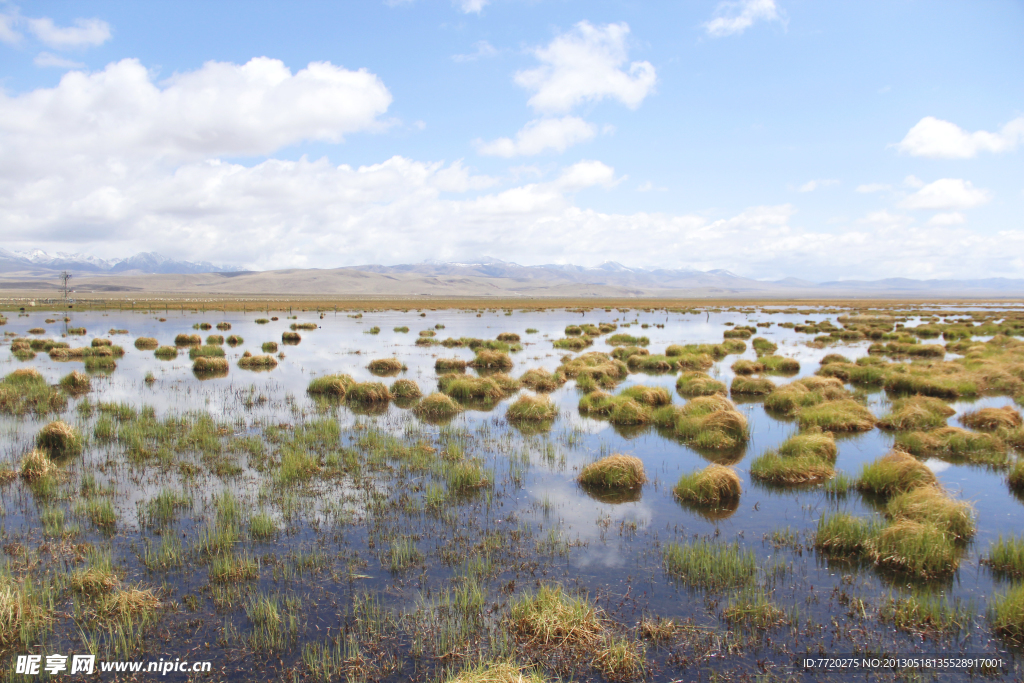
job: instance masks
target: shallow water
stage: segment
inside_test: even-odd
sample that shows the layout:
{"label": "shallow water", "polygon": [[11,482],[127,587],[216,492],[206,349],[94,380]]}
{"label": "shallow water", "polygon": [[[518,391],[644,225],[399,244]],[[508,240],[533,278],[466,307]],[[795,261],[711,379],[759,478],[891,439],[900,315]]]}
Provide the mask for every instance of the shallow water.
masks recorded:
{"label": "shallow water", "polygon": [[[725,518],[708,519],[677,504],[670,489],[682,474],[705,467],[711,457],[649,429],[624,429],[577,414],[578,393],[572,381],[550,395],[561,411],[549,432],[526,436],[507,423],[504,412],[514,396],[486,411],[469,409],[446,428],[467,435],[467,445],[499,479],[487,503],[477,498],[456,510],[470,535],[515,524],[527,528],[530,539],[486,585],[489,603],[508,600],[501,587],[512,580],[520,591],[544,579],[587,591],[623,629],[633,627],[645,614],[686,620],[726,633],[720,614],[728,596],[687,589],[670,579],[661,568],[661,545],[701,537],[738,542],[765,566],[780,559],[790,567],[785,577],[773,584],[775,602],[786,609],[799,607],[798,624],[746,635],[739,651],[685,662],[670,648],[648,647],[649,680],[695,680],[712,670],[731,677],[792,674],[817,680],[793,665],[796,652],[987,653],[1003,657],[1007,665],[995,678],[1020,676],[1019,655],[990,633],[984,612],[988,597],[1008,586],[978,563],[997,536],[1020,532],[1024,509],[1006,485],[1005,472],[932,460],[926,462],[949,492],[975,505],[978,530],[953,578],[931,589],[976,605],[976,618],[957,638],[927,639],[896,631],[876,618],[854,616],[836,601],[848,593],[874,605],[917,584],[863,567],[830,562],[812,552],[814,530],[821,514],[839,508],[865,517],[876,511],[854,491],[838,502],[827,498],[820,487],[775,490],[750,481],[749,462],[798,431],[795,422],[769,417],[760,401],[736,401],[751,425],[751,441],[730,461],[742,478],[743,491],[738,510]],[[806,344],[814,337],[778,327],[778,323],[833,319],[835,315],[731,312],[670,313],[595,309],[587,312],[426,311],[345,313],[270,312],[281,319],[261,326],[253,321],[267,312],[72,312],[69,323],[44,324],[45,311],[11,316],[3,331],[26,336],[28,328],[45,327],[48,338],[60,338],[69,326],[86,327],[88,334],[66,338],[74,346],[87,346],[94,337],[109,338],[127,351],[111,375],[93,375],[93,392],[70,402],[64,418],[89,433],[96,418],[82,419],[75,408],[82,399],[154,406],[158,417],[199,410],[232,425],[235,435],[258,434],[265,425],[295,425],[324,412],[305,393],[310,379],[321,374],[345,372],[357,380],[382,380],[365,368],[373,358],[397,357],[409,368],[398,376],[416,381],[425,395],[436,388],[436,358],[474,358],[471,349],[415,346],[419,330],[436,329],[437,339],[465,337],[492,339],[504,331],[521,334],[524,349],[513,355],[515,377],[532,368],[556,369],[566,353],[551,346],[569,323],[616,322],[622,332],[650,337],[650,353],[661,353],[668,344],[719,343],[727,324],[774,323],[757,333],[779,345],[777,354],[798,359],[802,369],[793,377],[771,377],[778,384],[814,374],[823,355],[839,352],[851,359],[867,354],[868,341],[817,348]],[[199,487],[193,494],[204,502],[224,487],[232,489],[253,509],[265,508],[288,529],[272,543],[249,544],[253,551],[283,558],[296,551],[329,553],[329,570],[284,580],[264,566],[254,590],[292,590],[304,596],[304,625],[294,646],[272,656],[257,655],[271,672],[302,671],[299,644],[323,639],[323,629],[340,629],[354,594],[371,591],[395,611],[407,611],[451,580],[454,571],[438,559],[454,530],[420,514],[399,515],[400,533],[415,535],[426,557],[419,570],[397,575],[375,561],[369,542],[382,522],[353,488],[346,494],[342,485],[309,497],[296,514],[261,499],[265,476],[246,468],[238,476],[185,481],[173,473],[146,471],[128,480],[116,466],[103,471],[113,449],[92,443],[82,458],[81,472],[96,467],[99,481],[114,484],[119,530],[111,537],[84,525],[80,540],[111,544],[128,578],[149,585],[165,584],[168,601],[209,594],[207,573],[191,567],[153,573],[140,564],[137,545],[158,538],[138,525],[137,507],[165,486]],[[227,678],[245,679],[242,648],[222,634],[229,619],[243,635],[250,626],[240,606],[219,610],[206,601],[191,617],[169,617],[170,624],[201,620],[188,639],[148,640],[148,653],[173,658],[203,642],[224,640],[208,653]],[[243,336],[244,344],[225,348],[231,367],[227,377],[197,380],[185,349],[174,360],[161,361],[131,345],[136,337],[153,337],[168,345],[179,332]],[[624,453],[641,458],[650,480],[638,500],[615,504],[590,497],[574,483],[578,470],[601,455]],[[380,416],[357,415],[343,407],[327,413],[343,427],[342,440],[370,429],[440,439],[441,428],[420,423],[409,410],[392,405]],[[6,539],[38,543],[38,505],[21,482],[0,489]],[[890,449],[894,434],[878,430],[840,438],[836,469],[851,475]],[[39,429],[50,418],[0,418],[0,459],[16,467]],[[83,363],[52,361],[44,352],[24,363],[1,349],[0,376],[25,365],[37,368],[52,383]],[[251,372],[236,367],[243,351],[259,354],[264,341],[277,341],[284,356],[271,372]],[[632,374],[617,390],[636,384],[665,386],[675,398],[675,375]],[[756,358],[748,339],[746,352],[719,360],[709,373],[729,385],[737,358]],[[431,676],[443,663],[412,660],[390,680]],[[55,626],[49,648],[74,650],[76,634],[65,621]],[[174,526],[190,541],[202,526],[204,503]],[[290,323],[316,322],[297,345],[280,344]],[[1014,403],[1004,396],[952,404],[958,412]],[[780,528],[795,532],[799,544],[777,548],[765,539]],[[340,502],[352,520],[341,532],[329,522],[332,505]],[[534,549],[553,529],[567,546],[549,554]],[[887,410],[886,394],[874,391],[866,399],[876,417]],[[191,329],[196,322],[231,323],[230,331]],[[358,557],[358,583],[339,576]],[[604,335],[585,351],[612,351]],[[575,676],[601,678],[594,670],[579,670]],[[116,327],[129,330],[127,336],[104,333]],[[399,638],[394,648],[403,653],[409,644]]]}

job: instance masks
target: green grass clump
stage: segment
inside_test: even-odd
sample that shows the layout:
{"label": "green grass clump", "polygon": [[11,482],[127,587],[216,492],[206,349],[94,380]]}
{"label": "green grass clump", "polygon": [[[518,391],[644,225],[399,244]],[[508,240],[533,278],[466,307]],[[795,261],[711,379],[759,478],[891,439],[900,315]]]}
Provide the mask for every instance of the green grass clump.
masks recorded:
{"label": "green grass clump", "polygon": [[884,456],[863,466],[856,485],[859,490],[887,497],[906,492],[917,487],[937,484],[937,480],[933,472],[926,466],[911,455],[903,451],[895,450]]}
{"label": "green grass clump", "polygon": [[597,643],[602,629],[600,611],[584,598],[575,598],[568,595],[557,585],[543,584],[535,593],[521,595],[510,603],[508,615],[509,623],[514,633],[521,639],[533,645],[558,648],[591,648]]}
{"label": "green grass clump", "polygon": [[838,451],[831,433],[819,431],[795,435],[786,440],[777,450],[769,450],[750,464],[750,477],[769,483],[779,485],[793,485],[826,480],[830,479],[834,474],[834,462]]}
{"label": "green grass clump", "polygon": [[729,391],[724,383],[714,379],[705,373],[700,371],[683,372],[676,381],[676,389],[680,396],[691,398],[701,396],[709,396],[718,394],[725,395]]}
{"label": "green grass clump", "polygon": [[415,381],[407,379],[397,379],[389,388],[391,394],[396,400],[407,401],[420,398],[422,394],[417,383]]}
{"label": "green grass clump", "polygon": [[481,348],[476,350],[476,358],[467,364],[475,369],[482,370],[480,369],[506,371],[512,368],[513,362],[507,353]]}
{"label": "green grass clump", "polygon": [[282,333],[282,343],[285,344],[295,345],[301,342],[301,335],[296,332],[292,332],[286,331]]}
{"label": "green grass clump", "polygon": [[651,354],[647,349],[635,346],[627,346],[614,348],[611,355],[614,359],[627,362],[630,357],[635,356],[647,356]]}
{"label": "green grass clump", "polygon": [[840,380],[834,378],[814,377],[808,377],[776,387],[767,397],[764,402],[765,408],[783,415],[794,415],[802,408],[817,405],[829,401],[842,399],[850,396]]}
{"label": "green grass clump", "polygon": [[795,359],[774,355],[759,356],[759,361],[765,368],[764,372],[787,376],[797,374],[800,370],[800,363]]}
{"label": "green grass clump", "polygon": [[653,374],[661,374],[678,371],[680,364],[680,357],[672,357],[661,355],[639,354],[635,354],[628,357],[625,361],[628,368],[633,372],[643,372]]}
{"label": "green grass clump", "polygon": [[570,379],[575,379],[578,387],[588,387],[588,390],[597,387],[606,388],[612,388],[628,376],[629,372],[627,366],[620,361],[614,360],[607,354],[599,352],[590,352],[571,359],[565,360],[558,368],[557,372]]}
{"label": "green grass clump", "polygon": [[448,373],[455,372],[460,373],[465,372],[467,366],[467,362],[458,358],[440,358],[435,361],[435,371],[438,373]]}
{"label": "green grass clump", "polygon": [[161,346],[154,351],[154,357],[163,360],[167,360],[176,358],[178,354],[178,349],[173,346]]}
{"label": "green grass clump", "polygon": [[634,489],[638,488],[647,481],[642,461],[637,457],[618,454],[614,454],[601,459],[586,466],[576,480],[584,487],[603,489]]}
{"label": "green grass clump", "polygon": [[643,405],[654,407],[672,404],[672,400],[669,391],[663,387],[655,387],[640,385],[634,385],[620,391],[618,395],[630,398]]}
{"label": "green grass clump", "polygon": [[894,400],[889,412],[878,420],[878,426],[886,429],[897,430],[928,430],[946,426],[946,418],[954,415],[956,411],[943,401],[934,397],[918,396]]}
{"label": "green grass clump", "polygon": [[201,337],[197,334],[188,334],[182,333],[175,336],[175,345],[180,347],[183,346],[199,346],[202,342]]}
{"label": "green grass clump", "polygon": [[270,320],[266,318],[256,318],[254,322],[261,325],[269,324]]}
{"label": "green grass clump", "polygon": [[580,351],[593,344],[592,338],[584,337],[565,337],[567,338],[556,339],[552,341],[553,347],[557,349],[563,349],[573,351]]}
{"label": "green grass clump", "polygon": [[998,634],[1020,644],[1024,638],[1024,584],[1018,584],[1013,586],[1004,593],[993,596],[989,601],[990,613],[989,617],[994,631]]}
{"label": "green grass clump", "polygon": [[0,382],[0,413],[11,415],[23,415],[30,412],[39,415],[61,411],[67,406],[67,399],[64,394],[48,384],[43,376],[33,368],[20,368],[6,375]]}
{"label": "green grass clump", "polygon": [[868,550],[876,566],[910,574],[921,579],[931,579],[950,574],[958,568],[960,557],[953,534],[932,524],[919,522],[904,518],[893,521],[868,541]]}
{"label": "green grass clump", "polygon": [[929,524],[946,531],[958,542],[965,542],[975,535],[975,517],[973,507],[967,502],[953,500],[936,486],[920,486],[893,497],[888,502],[885,509],[886,516],[893,520],[905,519],[917,522]]}
{"label": "green grass clump", "polygon": [[201,357],[212,358],[221,358],[225,356],[225,351],[221,346],[208,344],[197,347],[191,348],[189,352],[190,359],[194,360]]}
{"label": "green grass clump", "polygon": [[650,344],[649,338],[645,336],[634,336],[627,334],[620,333],[609,336],[606,340],[607,344],[615,346],[638,346],[645,347]]}
{"label": "green grass clump", "polygon": [[229,368],[228,361],[224,358],[202,356],[195,359],[193,363],[193,373],[199,376],[204,376],[227,375]]}
{"label": "green grass clump", "polygon": [[134,344],[137,349],[142,350],[149,350],[156,349],[159,344],[158,339],[147,337],[140,337],[135,340]]}
{"label": "green grass clump", "polygon": [[700,471],[682,475],[673,489],[674,496],[683,502],[697,506],[713,508],[727,506],[738,501],[741,494],[741,485],[740,480],[734,469],[716,464],[711,464]]}
{"label": "green grass clump", "polygon": [[393,328],[393,331],[397,333],[408,333],[411,329],[407,326],[398,326]]}
{"label": "green grass clump", "polygon": [[50,457],[56,459],[68,457],[80,454],[83,447],[83,439],[74,428],[60,420],[49,423],[42,428],[37,435],[36,440],[37,447],[48,453]]}
{"label": "green grass clump", "polygon": [[1008,450],[1006,445],[997,435],[972,432],[955,427],[944,427],[928,432],[912,432],[898,434],[894,445],[918,457],[938,457],[946,460],[998,467],[1004,466],[1008,457]]}
{"label": "green grass clump", "polygon": [[488,404],[502,400],[510,391],[505,388],[497,376],[477,377],[454,374],[446,374],[439,377],[438,384],[441,391],[458,401],[478,401]]}
{"label": "green grass clump", "polygon": [[769,394],[775,390],[776,386],[772,381],[766,378],[752,378],[736,376],[731,384],[730,391],[732,395],[741,395],[764,396]]}
{"label": "green grass clump", "polygon": [[720,544],[704,540],[685,544],[669,543],[664,546],[662,551],[664,568],[669,574],[690,586],[715,590],[726,588],[752,585],[756,580],[758,565],[753,550],[742,550],[738,543]]}
{"label": "green grass clump", "polygon": [[264,342],[261,346],[261,350],[265,353],[278,353],[278,343],[271,341],[268,342]]}
{"label": "green grass clump", "polygon": [[505,332],[497,335],[496,339],[503,342],[510,343],[515,343],[520,342],[521,339],[519,334],[509,332]]}
{"label": "green grass clump", "polygon": [[774,354],[778,348],[776,344],[762,337],[756,337],[752,339],[751,343],[755,351],[758,356]]}
{"label": "green grass clump", "polygon": [[308,322],[306,323],[293,323],[289,325],[289,329],[293,331],[298,330],[314,330],[318,329],[318,323]]}
{"label": "green grass clump", "polygon": [[1010,406],[1005,406],[1001,408],[983,408],[976,411],[968,412],[960,416],[959,420],[963,425],[972,429],[991,431],[999,429],[1013,429],[1022,425],[1022,418],[1020,413]]}
{"label": "green grass clump", "polygon": [[912,594],[899,598],[890,596],[879,608],[879,618],[884,622],[892,623],[895,628],[917,634],[931,634],[948,633],[964,631],[969,627],[974,610],[967,606],[961,604],[959,600],[951,602],[948,597],[930,593]]}
{"label": "green grass clump", "polygon": [[217,330],[226,331],[231,329],[231,324],[226,322],[221,322],[216,325]]}
{"label": "green grass clump", "polygon": [[446,419],[456,416],[462,409],[458,404],[448,396],[439,392],[435,392],[422,399],[415,407],[413,411],[416,415],[422,418],[433,419]]}
{"label": "green grass clump", "polygon": [[224,337],[221,335],[209,335],[206,339],[206,345],[222,345],[224,342]]}
{"label": "green grass clump", "polygon": [[74,395],[78,395],[86,393],[91,390],[91,382],[88,376],[77,371],[73,371],[61,379],[59,385],[68,393]]}
{"label": "green grass clump", "polygon": [[393,397],[385,384],[378,382],[354,382],[348,386],[345,397],[348,402],[362,405],[381,404],[389,402]]}
{"label": "green grass clump", "polygon": [[869,431],[874,428],[875,418],[867,408],[853,399],[843,399],[830,401],[799,409],[796,414],[801,428],[818,427],[826,431],[839,432],[856,432]]}
{"label": "green grass clump", "polygon": [[997,541],[990,546],[988,554],[982,561],[986,564],[996,573],[1016,577],[1024,576],[1024,538],[1012,535],[1006,538],[1000,535]]}
{"label": "green grass clump", "polygon": [[877,533],[878,523],[845,513],[835,513],[828,515],[822,515],[819,519],[815,539],[815,547],[820,551],[830,556],[837,557],[852,557],[860,555],[864,550],[869,541]]}
{"label": "green grass clump", "polygon": [[548,393],[554,391],[565,383],[566,379],[564,375],[556,372],[550,373],[540,368],[535,368],[524,373],[519,379],[522,385],[540,393]]}
{"label": "green grass clump", "polygon": [[958,368],[953,372],[943,372],[939,370],[930,371],[925,368],[914,370],[901,367],[905,372],[891,372],[887,374],[884,384],[885,391],[898,395],[908,395],[917,394],[947,399],[974,396],[978,395],[980,390],[977,381],[974,377]]}
{"label": "green grass clump", "polygon": [[406,365],[396,358],[388,358],[384,359],[375,359],[368,364],[368,368],[373,374],[386,376],[395,375],[407,369]]}
{"label": "green grass clump", "polygon": [[723,618],[731,625],[738,625],[762,629],[768,629],[786,623],[786,613],[770,599],[768,592],[763,588],[749,586],[730,598],[726,607],[723,611]]}
{"label": "green grass clump", "polygon": [[613,424],[634,425],[651,423],[652,419],[650,408],[631,397],[623,394],[613,396],[605,392],[597,390],[583,396],[579,401],[578,408],[581,415],[605,418]]}
{"label": "green grass clump", "polygon": [[343,399],[346,395],[349,388],[354,382],[353,378],[346,374],[333,374],[315,378],[311,380],[307,387],[307,393],[313,396],[330,397],[338,399]]}
{"label": "green grass clump", "polygon": [[549,421],[554,419],[558,414],[557,406],[547,397],[527,395],[523,395],[510,405],[505,416],[510,422],[531,421]]}
{"label": "green grass clump", "polygon": [[226,339],[226,343],[232,347],[237,346],[244,343],[244,339],[238,335],[229,335]]}
{"label": "green grass clump", "polygon": [[749,375],[761,373],[765,371],[765,366],[760,362],[747,359],[739,359],[732,364],[731,368],[736,375]]}
{"label": "green grass clump", "polygon": [[239,368],[254,370],[269,370],[275,368],[278,364],[277,359],[273,356],[268,354],[260,355],[254,355],[247,351],[238,361]]}
{"label": "green grass clump", "polygon": [[681,408],[667,407],[660,409],[655,415],[655,422],[672,428],[676,437],[685,442],[701,448],[715,450],[732,449],[749,441],[749,429],[746,418],[728,399],[720,395],[693,398]]}

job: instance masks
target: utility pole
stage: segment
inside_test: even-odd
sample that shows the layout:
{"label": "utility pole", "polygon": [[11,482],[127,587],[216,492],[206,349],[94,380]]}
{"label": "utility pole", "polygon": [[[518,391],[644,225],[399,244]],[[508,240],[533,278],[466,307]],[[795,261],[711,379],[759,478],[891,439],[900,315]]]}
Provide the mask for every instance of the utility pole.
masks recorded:
{"label": "utility pole", "polygon": [[72,275],[69,271],[66,270],[61,273],[60,277],[63,283],[63,287],[64,303],[67,304],[68,296],[68,281],[71,279]]}

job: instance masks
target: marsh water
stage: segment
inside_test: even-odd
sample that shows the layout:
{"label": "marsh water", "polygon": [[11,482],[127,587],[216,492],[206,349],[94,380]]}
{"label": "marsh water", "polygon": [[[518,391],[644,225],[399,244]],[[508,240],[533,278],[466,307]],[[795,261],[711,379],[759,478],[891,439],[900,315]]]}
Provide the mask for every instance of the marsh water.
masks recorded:
{"label": "marsh water", "polygon": [[[4,560],[12,577],[26,571],[68,573],[84,561],[86,545],[109,548],[122,585],[151,588],[160,599],[159,618],[118,659],[200,658],[211,661],[217,679],[317,678],[303,654],[311,643],[360,642],[359,664],[335,672],[334,679],[435,680],[493,650],[527,661],[501,634],[503,608],[515,595],[552,582],[591,598],[616,632],[639,642],[638,623],[657,616],[688,625],[690,636],[674,643],[645,642],[646,680],[863,679],[866,672],[807,672],[795,664],[801,655],[869,654],[901,656],[930,653],[988,655],[1002,659],[1001,668],[984,672],[884,670],[878,677],[954,680],[974,675],[1014,681],[1022,675],[1018,649],[992,633],[987,614],[989,598],[1010,585],[979,562],[997,537],[1021,533],[1024,504],[1007,486],[1005,470],[927,460],[949,495],[973,503],[978,528],[956,573],[937,583],[923,584],[860,564],[829,561],[813,550],[813,535],[821,514],[841,509],[866,518],[879,508],[856,492],[830,498],[821,486],[767,487],[749,479],[749,461],[798,432],[796,422],[769,415],[759,400],[733,398],[750,423],[751,438],[743,449],[725,455],[698,451],[651,427],[620,427],[578,414],[579,393],[572,380],[550,394],[560,413],[548,429],[522,430],[504,417],[515,395],[487,407],[472,405],[446,425],[426,423],[395,402],[370,413],[312,399],[305,391],[311,378],[345,372],[357,381],[381,381],[366,368],[372,359],[396,357],[408,368],[392,378],[412,379],[425,395],[437,389],[437,358],[474,359],[472,349],[415,345],[421,330],[434,330],[437,337],[495,339],[499,333],[519,333],[523,350],[511,354],[514,378],[534,367],[554,371],[570,353],[552,347],[568,324],[614,322],[621,332],[648,337],[651,354],[673,344],[718,343],[729,326],[773,323],[756,334],[778,344],[777,354],[799,360],[799,374],[771,378],[777,385],[816,373],[823,355],[840,352],[851,360],[867,354],[868,342],[821,345],[779,323],[834,320],[837,312],[758,310],[557,310],[259,311],[36,311],[9,313],[3,332],[88,346],[94,336],[108,339],[126,349],[112,372],[91,375],[92,391],[71,399],[60,417],[89,437],[83,454],[66,465],[59,495],[45,503],[18,479],[1,487]],[[260,471],[238,456],[235,468],[194,470],[128,462],[119,443],[92,438],[100,412],[80,409],[82,402],[151,406],[157,418],[201,412],[222,426],[222,439],[263,438],[268,427],[286,433],[311,420],[329,419],[340,426],[339,446],[365,455],[367,433],[442,448],[455,441],[490,473],[491,485],[471,495],[448,498],[441,514],[412,501],[424,491],[419,475],[384,466],[360,481],[346,476],[275,491],[272,471]],[[788,612],[787,624],[767,629],[735,627],[721,617],[731,592],[692,589],[672,579],[663,568],[661,546],[700,538],[738,544],[763,566],[782,561],[787,571],[769,584],[772,600]],[[271,516],[280,531],[267,539],[240,538],[237,547],[259,561],[256,578],[215,587],[203,562],[191,553],[223,490],[231,491],[247,515],[259,510]],[[460,581],[466,560],[491,543],[493,568],[478,575],[484,595],[480,639],[464,638],[448,653],[419,641],[437,596]],[[8,647],[8,667],[17,654],[87,652],[113,658],[112,631],[90,624],[78,597],[57,598],[53,620],[31,651],[19,642]],[[741,503],[732,514],[706,516],[678,504],[671,489],[680,476],[713,462],[734,466],[742,481]],[[924,634],[897,630],[878,615],[887,599],[922,592],[943,595],[970,615],[955,633]],[[226,376],[197,379],[186,351],[167,361],[132,345],[141,336],[171,344],[178,333],[240,335],[245,342],[224,348],[231,367]],[[649,479],[639,495],[620,501],[590,495],[575,482],[582,466],[615,452],[640,457]],[[261,592],[293,596],[302,603],[283,648],[257,647],[246,602]],[[878,429],[838,438],[837,470],[852,476],[891,448],[895,435]],[[0,416],[0,459],[15,470],[50,416]],[[145,505],[164,489],[184,490],[190,502],[171,524],[157,530],[143,523]],[[87,473],[118,514],[114,528],[91,525],[76,506]],[[53,385],[82,362],[53,360],[44,352],[24,361],[1,349],[0,375],[33,366]],[[181,538],[187,560],[167,568],[146,566],[142,549],[172,534]],[[41,532],[40,512],[57,505],[81,521],[62,544]],[[277,368],[259,373],[237,367],[238,358],[268,341],[281,343]],[[679,405],[674,374],[632,374],[618,386],[665,386]],[[370,638],[358,610],[370,597],[384,614],[380,633]],[[395,538],[409,539],[418,551],[412,564],[396,569],[390,552]],[[747,350],[716,362],[709,374],[729,384],[736,359],[756,357],[748,342]],[[1013,398],[993,396],[950,403],[958,412],[1013,404]],[[548,672],[567,678],[602,680],[594,667],[558,668]],[[297,323],[314,323],[298,344],[281,345],[282,333]],[[880,389],[863,395],[876,417],[886,412],[890,399]],[[230,331],[195,331],[196,323],[230,323]],[[602,335],[585,352],[614,350]],[[69,328],[85,328],[85,334],[65,336]]]}

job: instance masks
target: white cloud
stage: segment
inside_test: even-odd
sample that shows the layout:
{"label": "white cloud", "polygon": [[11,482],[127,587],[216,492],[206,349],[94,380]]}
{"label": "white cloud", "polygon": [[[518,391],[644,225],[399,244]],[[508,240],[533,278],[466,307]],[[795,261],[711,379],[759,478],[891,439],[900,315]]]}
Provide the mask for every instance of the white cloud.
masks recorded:
{"label": "white cloud", "polygon": [[474,61],[478,59],[492,57],[498,54],[498,50],[492,46],[487,40],[481,40],[474,44],[474,52],[463,54],[452,55],[452,59],[457,62],[467,62]]}
{"label": "white cloud", "polygon": [[925,182],[913,175],[907,175],[903,182],[905,186],[917,189],[925,186]]}
{"label": "white cloud", "polygon": [[646,61],[632,61],[626,69],[628,50],[626,42],[630,29],[625,23],[594,26],[585,20],[575,25],[571,31],[557,36],[548,46],[535,48],[533,54],[541,64],[538,68],[516,72],[515,82],[533,93],[528,102],[535,110],[553,113],[565,112],[582,103],[614,98],[633,110],[653,91],[656,81],[655,67]]}
{"label": "white cloud", "polygon": [[874,183],[867,184],[863,184],[856,187],[856,192],[861,193],[871,193],[890,190],[891,186],[886,184]]}
{"label": "white cloud", "polygon": [[950,122],[929,116],[923,118],[910,130],[902,141],[894,145],[899,151],[915,156],[935,158],[961,159],[974,157],[980,152],[998,153],[1014,149],[1020,141],[1024,139],[1024,117],[1019,117],[1006,124],[999,133],[980,131],[970,133]]}
{"label": "white cloud", "polygon": [[965,223],[965,216],[959,212],[936,213],[927,223],[931,225],[955,225]]}
{"label": "white cloud", "polygon": [[560,118],[548,118],[535,120],[528,123],[516,135],[515,140],[505,137],[486,143],[477,141],[478,152],[483,155],[507,157],[536,155],[547,150],[562,152],[571,146],[595,138],[597,126],[573,115]]}
{"label": "white cloud", "polygon": [[916,192],[905,198],[900,205],[905,208],[935,210],[941,211],[959,209],[967,209],[983,205],[991,200],[992,194],[987,190],[974,188],[972,182],[959,179],[946,178],[935,181],[922,187]]}
{"label": "white cloud", "polygon": [[40,52],[34,59],[34,64],[39,67],[53,67],[67,69],[76,69],[83,68],[85,64],[46,52]]}
{"label": "white cloud", "polygon": [[21,40],[23,36],[13,27],[19,18],[16,15],[0,14],[0,42],[12,45],[18,44]]}
{"label": "white cloud", "polygon": [[101,45],[111,38],[111,31],[108,23],[99,19],[76,19],[73,27],[57,27],[50,18],[44,17],[36,19],[26,19],[26,23],[30,32],[41,42],[52,48],[61,49],[95,46]]}
{"label": "white cloud", "polygon": [[338,142],[347,134],[381,127],[377,117],[388,109],[391,95],[377,76],[364,70],[352,71],[324,62],[314,63],[294,74],[279,60],[255,58],[244,65],[210,61],[197,70],[177,74],[159,84],[137,60],[125,60],[108,65],[102,72],[71,72],[64,75],[57,86],[13,96],[0,92],[0,144],[5,160],[0,175],[26,173],[26,168],[54,166],[60,159],[133,158],[170,162],[224,155],[262,155],[304,140]]}
{"label": "white cloud", "polygon": [[636,192],[643,192],[658,191],[660,192],[667,191],[667,188],[665,187],[656,186],[653,182],[648,180],[636,187]]}
{"label": "white cloud", "polygon": [[490,0],[455,0],[455,4],[465,13],[474,13],[479,14],[486,5],[490,3]]}
{"label": "white cloud", "polygon": [[774,0],[740,0],[733,2],[720,2],[716,8],[714,18],[703,25],[708,36],[719,37],[741,34],[758,20],[771,21],[782,21],[781,17]]}
{"label": "white cloud", "polygon": [[815,180],[811,180],[805,183],[798,188],[798,191],[802,193],[811,192],[819,188],[833,186],[839,184],[839,181],[835,179],[819,179]]}

